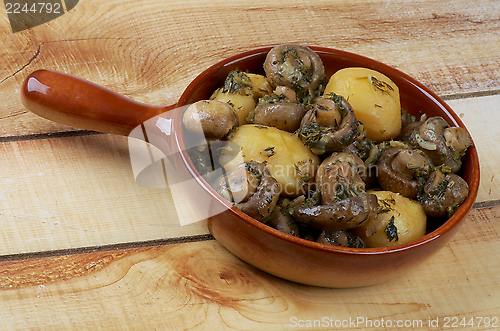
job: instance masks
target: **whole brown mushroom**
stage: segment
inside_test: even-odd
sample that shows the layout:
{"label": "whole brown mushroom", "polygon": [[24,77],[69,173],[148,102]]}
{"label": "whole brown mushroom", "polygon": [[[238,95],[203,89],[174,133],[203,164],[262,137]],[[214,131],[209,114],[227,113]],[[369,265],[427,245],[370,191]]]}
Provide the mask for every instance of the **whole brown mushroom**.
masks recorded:
{"label": "whole brown mushroom", "polygon": [[271,214],[269,220],[267,220],[265,224],[282,232],[298,237],[300,237],[300,230],[298,225],[290,213],[290,201],[287,199],[280,199],[275,209]]}
{"label": "whole brown mushroom", "polygon": [[324,231],[333,231],[353,229],[366,222],[370,222],[376,217],[378,209],[378,198],[373,194],[365,194],[363,179],[367,179],[363,161],[356,155],[349,153],[334,153],[328,158],[324,160],[318,169],[316,176],[317,194],[301,203],[296,203],[294,210],[294,216],[299,224]]}
{"label": "whole brown mushroom", "polygon": [[291,44],[284,44],[272,48],[268,53],[264,63],[264,70],[269,82],[273,87],[280,86],[286,86],[291,88],[304,94],[314,94],[318,88],[325,75],[323,63],[319,55],[306,46]]}
{"label": "whole brown mushroom", "polygon": [[239,209],[246,214],[262,222],[269,217],[276,207],[281,191],[281,186],[272,176],[266,166],[262,163],[254,161],[248,161],[240,164],[232,171],[221,177],[214,186],[215,190]]}
{"label": "whole brown mushroom", "polygon": [[353,232],[342,230],[337,231],[322,231],[317,240],[316,241],[320,243],[335,246],[357,248],[364,248],[365,246],[364,242],[357,236],[352,233]]}
{"label": "whole brown mushroom", "polygon": [[430,216],[437,217],[442,217],[451,216],[465,199],[469,193],[469,188],[467,182],[458,175],[452,173],[444,175],[440,170],[435,170],[430,174],[429,178],[422,191],[419,197],[420,202],[423,206],[425,213]]}
{"label": "whole brown mushroom", "polygon": [[294,211],[294,217],[300,224],[325,231],[332,231],[352,229],[371,222],[376,217],[378,208],[378,201],[376,196],[372,194],[365,194],[337,201],[331,204],[325,205],[308,206],[307,204],[297,204]]}
{"label": "whole brown mushroom", "polygon": [[465,129],[456,127],[450,127],[448,123],[441,117],[431,117],[421,124],[417,131],[417,124],[410,124],[404,137],[404,139],[427,154],[435,166],[445,166],[450,172],[455,173],[461,168],[462,163],[461,158],[465,153],[468,147],[472,145],[472,141],[469,134]]}
{"label": "whole brown mushroom", "polygon": [[302,104],[296,103],[295,92],[286,87],[280,86],[271,95],[260,99],[259,103],[253,111],[249,115],[248,120],[253,123],[263,125],[276,127],[277,128],[289,132],[293,132],[299,128],[302,118],[306,112],[305,108]]}
{"label": "whole brown mushroom", "polygon": [[321,204],[330,204],[338,200],[347,198],[364,193],[365,185],[364,181],[366,180],[367,174],[364,163],[357,155],[344,152],[334,153],[320,164],[316,173],[316,185],[317,189],[321,194]]}
{"label": "whole brown mushroom", "polygon": [[[346,99],[341,96],[331,93],[328,98],[322,98],[318,99],[312,110],[305,114],[300,127],[297,131],[297,135],[301,138],[306,145],[310,147],[313,152],[318,155],[327,154],[345,150],[360,134],[359,123],[351,106]],[[337,115],[340,114],[340,122]],[[319,124],[328,125],[323,126]],[[327,101],[328,99],[332,102]]]}
{"label": "whole brown mushroom", "polygon": [[395,192],[412,199],[417,197],[417,195],[424,184],[429,174],[431,166],[426,157],[417,151],[407,147],[392,147],[382,152],[377,164],[377,177],[379,185],[385,190]]}
{"label": "whole brown mushroom", "polygon": [[183,124],[187,131],[197,133],[203,132],[206,138],[213,139],[222,138],[239,125],[238,117],[235,111],[229,104],[215,100],[201,100],[189,106],[185,111],[183,115]]}

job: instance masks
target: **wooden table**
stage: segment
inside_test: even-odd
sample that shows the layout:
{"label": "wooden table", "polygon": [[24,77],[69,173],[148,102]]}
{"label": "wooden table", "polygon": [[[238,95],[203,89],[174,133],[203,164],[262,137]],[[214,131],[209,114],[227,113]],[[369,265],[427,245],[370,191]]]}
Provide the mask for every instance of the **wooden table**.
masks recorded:
{"label": "wooden table", "polygon": [[[0,320],[1,330],[334,330],[435,329],[500,330],[500,212],[498,127],[500,116],[500,5],[497,0],[378,0],[367,0],[255,1],[159,1],[122,1],[82,0],[73,10],[49,23],[12,34],[4,7],[0,8]],[[173,105],[189,82],[204,69],[222,59],[245,50],[287,42],[332,47],[368,56],[404,71],[434,90],[459,114],[473,136],[480,155],[482,176],[478,200],[456,238],[426,263],[397,280],[366,288],[328,289],[300,285],[278,279],[249,266],[225,250],[208,233],[204,221],[181,227],[174,211],[170,191],[137,186],[131,171],[127,138],[84,131],[50,122],[27,112],[20,102],[19,89],[25,76],[39,68],[55,69],[85,78],[141,102],[156,105]]]}

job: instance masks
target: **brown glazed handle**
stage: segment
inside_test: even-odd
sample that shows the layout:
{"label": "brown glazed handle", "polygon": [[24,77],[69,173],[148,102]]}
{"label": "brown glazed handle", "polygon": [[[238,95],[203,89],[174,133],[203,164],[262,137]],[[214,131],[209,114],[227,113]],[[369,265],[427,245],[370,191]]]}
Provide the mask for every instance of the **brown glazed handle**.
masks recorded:
{"label": "brown glazed handle", "polygon": [[30,74],[23,83],[21,93],[22,101],[26,108],[37,115],[56,122],[83,129],[121,135],[128,135],[134,128],[153,117],[174,108],[176,106],[162,107],[152,106],[136,102],[117,93],[90,82],[74,76],[51,70],[39,70]]}

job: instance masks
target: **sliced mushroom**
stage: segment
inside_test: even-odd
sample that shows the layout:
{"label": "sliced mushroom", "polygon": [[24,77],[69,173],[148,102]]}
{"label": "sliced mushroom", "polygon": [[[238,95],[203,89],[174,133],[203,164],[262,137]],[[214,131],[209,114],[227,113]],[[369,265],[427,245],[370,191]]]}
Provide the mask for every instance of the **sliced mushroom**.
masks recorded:
{"label": "sliced mushroom", "polygon": [[415,198],[424,184],[430,172],[430,165],[425,156],[410,148],[402,147],[392,147],[382,152],[377,165],[377,176],[380,186],[385,190],[399,193],[408,198]]}
{"label": "sliced mushroom", "polygon": [[349,231],[340,230],[338,231],[322,231],[320,235],[316,241],[320,243],[329,245],[345,247],[358,248],[364,248],[365,246],[363,240]]}
{"label": "sliced mushroom", "polygon": [[377,197],[373,194],[366,194],[337,201],[329,205],[324,205],[308,206],[304,204],[299,204],[295,207],[294,214],[295,219],[301,224],[305,226],[309,226],[324,231],[332,231],[352,229],[358,227],[363,224],[371,222],[377,216],[378,202]]}
{"label": "sliced mushroom", "polygon": [[435,170],[430,174],[429,178],[422,191],[419,199],[424,208],[425,213],[430,216],[439,217],[451,216],[466,198],[469,192],[469,188],[467,182],[458,175],[452,173],[444,175],[440,170]]}
{"label": "sliced mushroom", "polygon": [[325,77],[323,62],[317,54],[309,48],[304,46],[292,44],[284,44],[275,47],[270,50],[267,55],[264,64],[264,70],[269,81],[273,87],[280,86],[286,86],[306,94],[313,94],[318,88],[320,83]]}
{"label": "sliced mushroom", "polygon": [[281,191],[281,185],[274,179],[265,165],[255,161],[248,161],[240,164],[232,171],[220,178],[214,187],[218,193],[234,204],[239,209],[246,214],[260,221],[267,219],[274,210],[278,201]]}
{"label": "sliced mushroom", "polygon": [[[323,99],[317,99],[322,105],[318,107],[317,105],[304,116],[299,129],[296,133],[315,154],[322,155],[345,150],[360,134],[359,123],[353,110],[349,103],[341,96],[332,93],[329,98],[333,103],[328,102],[329,105],[335,105],[335,107],[329,110],[325,110],[324,105],[328,103]],[[320,121],[322,124],[333,123],[338,125],[321,126],[318,122],[318,110],[320,110]],[[335,113],[338,112],[341,116],[340,124]]]}
{"label": "sliced mushroom", "polygon": [[215,100],[201,100],[189,106],[185,111],[183,115],[183,124],[187,131],[198,133],[203,132],[206,137],[210,139],[214,139],[221,138],[225,136],[238,126],[238,117],[235,111],[229,104]]}

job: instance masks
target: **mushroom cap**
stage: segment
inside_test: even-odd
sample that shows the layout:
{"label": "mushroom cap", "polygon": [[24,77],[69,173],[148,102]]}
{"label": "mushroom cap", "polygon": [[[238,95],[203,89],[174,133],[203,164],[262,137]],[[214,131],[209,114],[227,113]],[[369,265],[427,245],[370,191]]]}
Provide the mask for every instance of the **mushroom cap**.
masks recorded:
{"label": "mushroom cap", "polygon": [[183,124],[187,131],[198,133],[203,132],[206,137],[210,139],[214,139],[221,138],[228,134],[233,129],[238,126],[238,117],[235,111],[229,104],[215,100],[201,100],[189,106],[185,111],[183,115]]}
{"label": "mushroom cap", "polygon": [[378,198],[373,194],[365,194],[341,200],[329,205],[319,205],[310,207],[299,204],[295,207],[294,214],[295,219],[301,224],[325,231],[332,231],[352,229],[358,227],[366,222],[370,222],[376,217],[378,208]]}
{"label": "mushroom cap", "polygon": [[377,164],[377,178],[380,186],[385,190],[399,193],[408,198],[416,198],[424,182],[421,177],[426,178],[430,169],[430,165],[426,158],[416,151],[410,148],[404,147],[392,147],[382,152]]}
{"label": "mushroom cap", "polygon": [[296,89],[301,89],[311,93],[319,87],[320,81],[324,78],[325,74],[323,63],[319,55],[306,46],[291,44],[284,44],[272,48],[267,55],[264,64],[264,70],[270,84],[274,87],[281,85]]}
{"label": "mushroom cap", "polygon": [[322,231],[316,241],[320,243],[329,245],[345,247],[364,248],[365,246],[364,242],[357,236],[352,233],[353,232],[340,230],[338,231]]}
{"label": "mushroom cap", "polygon": [[266,103],[260,104],[255,108],[253,118],[253,123],[263,125],[276,127],[277,128],[289,132],[293,132],[299,128],[302,118],[305,114],[306,110],[304,106],[300,104],[288,102],[280,102],[276,103]]}
{"label": "mushroom cap", "polygon": [[[265,164],[254,161],[248,161],[240,164],[231,172],[221,177],[215,187],[216,191],[234,204],[239,209],[246,214],[260,221],[267,219],[275,209],[281,192],[281,186],[268,170]],[[238,201],[233,199],[231,188],[228,184],[228,179],[236,173],[240,177],[248,177],[245,179],[241,178],[237,181],[241,182],[246,181],[246,185],[236,185],[238,196],[244,198]],[[240,187],[247,187],[248,192],[241,192]],[[244,169],[244,176],[239,172]]]}
{"label": "mushroom cap", "polygon": [[469,188],[467,183],[464,179],[457,175],[452,173],[444,175],[440,170],[435,170],[430,175],[428,180],[423,188],[422,196],[419,198],[424,208],[425,213],[430,216],[437,217],[441,217],[450,216],[466,198],[469,192]]}
{"label": "mushroom cap", "polygon": [[[446,140],[445,131],[451,126],[441,117],[436,116],[427,119],[420,127],[411,140],[416,141],[416,145],[427,154],[435,166],[439,166],[443,165],[449,168],[452,173],[456,173],[461,168],[462,162],[459,155],[464,151],[462,151],[458,154],[449,146],[450,142]],[[451,133],[450,137],[454,137]]]}

